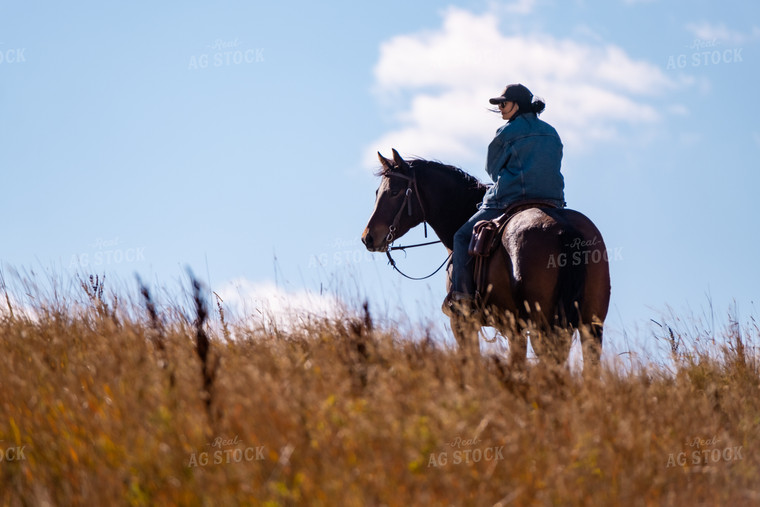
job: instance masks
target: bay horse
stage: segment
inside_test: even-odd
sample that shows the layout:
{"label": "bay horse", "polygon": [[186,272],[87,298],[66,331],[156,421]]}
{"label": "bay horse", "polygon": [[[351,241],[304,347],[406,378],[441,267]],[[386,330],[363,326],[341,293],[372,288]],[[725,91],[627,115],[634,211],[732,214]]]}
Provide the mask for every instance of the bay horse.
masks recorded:
{"label": "bay horse", "polygon": [[[527,356],[526,329],[537,358],[563,364],[568,358],[574,331],[580,331],[584,365],[597,366],[600,360],[604,319],[607,314],[610,297],[610,279],[607,252],[601,233],[589,219],[578,211],[565,208],[528,208],[516,212],[509,220],[501,238],[501,244],[488,262],[486,279],[490,287],[487,302],[490,325],[510,341],[509,366],[522,366]],[[438,162],[421,159],[404,160],[394,148],[392,161],[379,154],[381,182],[377,190],[374,210],[362,235],[362,241],[369,251],[386,252],[394,241],[422,222],[429,224],[448,251],[452,252],[454,234],[476,211],[488,187],[458,168]],[[478,332],[484,322],[455,315],[451,317],[451,326],[461,350],[479,351]],[[447,288],[451,282],[450,264]]]}

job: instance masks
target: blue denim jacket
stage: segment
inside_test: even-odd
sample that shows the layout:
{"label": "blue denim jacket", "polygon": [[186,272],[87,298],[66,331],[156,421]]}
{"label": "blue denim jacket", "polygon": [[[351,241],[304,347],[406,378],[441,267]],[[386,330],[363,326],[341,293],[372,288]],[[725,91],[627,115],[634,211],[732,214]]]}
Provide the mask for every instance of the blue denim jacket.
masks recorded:
{"label": "blue denim jacket", "polygon": [[558,204],[564,205],[564,180],[560,170],[563,146],[555,129],[532,113],[524,113],[500,128],[488,148],[486,171],[495,183],[485,194],[481,208],[494,209],[503,209],[518,200],[536,198],[557,200]]}

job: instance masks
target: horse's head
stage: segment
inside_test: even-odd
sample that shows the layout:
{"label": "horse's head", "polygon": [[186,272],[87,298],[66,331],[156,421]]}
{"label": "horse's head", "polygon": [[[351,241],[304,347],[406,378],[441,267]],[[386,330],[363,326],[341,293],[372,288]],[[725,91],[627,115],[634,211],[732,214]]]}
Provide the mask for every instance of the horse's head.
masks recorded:
{"label": "horse's head", "polygon": [[377,153],[382,166],[379,175],[383,178],[376,192],[376,200],[374,210],[362,235],[362,240],[368,250],[377,252],[385,251],[393,240],[402,236],[412,228],[422,222],[424,218],[416,183],[416,176],[413,167],[408,163],[393,148],[393,161],[390,160]]}

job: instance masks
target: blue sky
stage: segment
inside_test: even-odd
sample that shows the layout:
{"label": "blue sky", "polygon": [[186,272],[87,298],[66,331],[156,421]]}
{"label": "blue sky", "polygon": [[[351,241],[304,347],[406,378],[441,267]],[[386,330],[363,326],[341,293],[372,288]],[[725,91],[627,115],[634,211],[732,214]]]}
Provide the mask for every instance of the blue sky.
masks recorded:
{"label": "blue sky", "polygon": [[[756,313],[759,244],[753,203],[759,184],[760,127],[756,126],[760,6],[742,1],[520,1],[504,2],[247,2],[119,3],[81,2],[75,6],[36,2],[0,2],[0,217],[2,270],[25,269],[71,275],[101,273],[132,287],[135,272],[155,286],[176,290],[188,265],[232,306],[249,311],[283,306],[285,301],[305,310],[327,311],[330,293],[358,301],[367,298],[377,314],[412,323],[444,325],[439,309],[445,291],[442,275],[425,282],[409,282],[392,273],[383,255],[365,253],[359,239],[374,204],[374,152],[425,156],[458,165],[485,181],[485,150],[501,120],[486,110],[488,98],[511,82],[522,82],[548,103],[542,118],[556,127],[566,147],[563,165],[568,205],[585,213],[599,226],[613,255],[611,311],[607,321],[609,350],[626,350],[628,340],[651,341],[651,322],[672,307],[677,315],[701,314],[711,303],[720,322],[735,300],[742,319]],[[415,275],[431,270],[445,258],[443,247],[430,247],[398,262]]]}

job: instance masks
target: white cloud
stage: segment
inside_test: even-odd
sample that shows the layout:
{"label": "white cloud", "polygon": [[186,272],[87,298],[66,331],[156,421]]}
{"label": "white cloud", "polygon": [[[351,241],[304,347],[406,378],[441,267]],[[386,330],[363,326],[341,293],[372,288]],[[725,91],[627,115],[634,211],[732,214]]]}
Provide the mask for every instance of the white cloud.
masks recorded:
{"label": "white cloud", "polygon": [[689,110],[683,105],[679,104],[670,105],[667,109],[670,114],[675,115],[682,116],[686,116],[689,114]]}
{"label": "white cloud", "polygon": [[533,10],[536,4],[536,0],[516,0],[513,2],[509,3],[502,8],[507,12],[518,14],[530,14]]}
{"label": "white cloud", "polygon": [[441,28],[394,37],[381,45],[379,59],[374,69],[376,95],[392,108],[397,126],[367,147],[365,162],[368,167],[376,166],[376,152],[396,147],[404,154],[412,154],[458,164],[484,160],[486,147],[495,131],[503,122],[499,116],[489,112],[487,99],[498,94],[508,82],[523,82],[538,96],[546,99],[547,107],[542,117],[557,128],[567,148],[589,147],[595,142],[617,137],[619,127],[649,125],[661,119],[658,109],[652,102],[660,95],[679,86],[658,67],[648,62],[634,59],[619,47],[609,44],[560,39],[541,33],[511,35],[500,32],[498,17],[493,13],[478,15],[460,9],[452,8],[445,12]]}
{"label": "white cloud", "polygon": [[272,282],[254,282],[240,277],[227,283],[214,292],[223,300],[222,307],[244,322],[267,329],[275,328],[287,331],[320,319],[338,317],[345,314],[344,308],[335,296],[315,294],[303,289],[288,291],[277,286]]}

